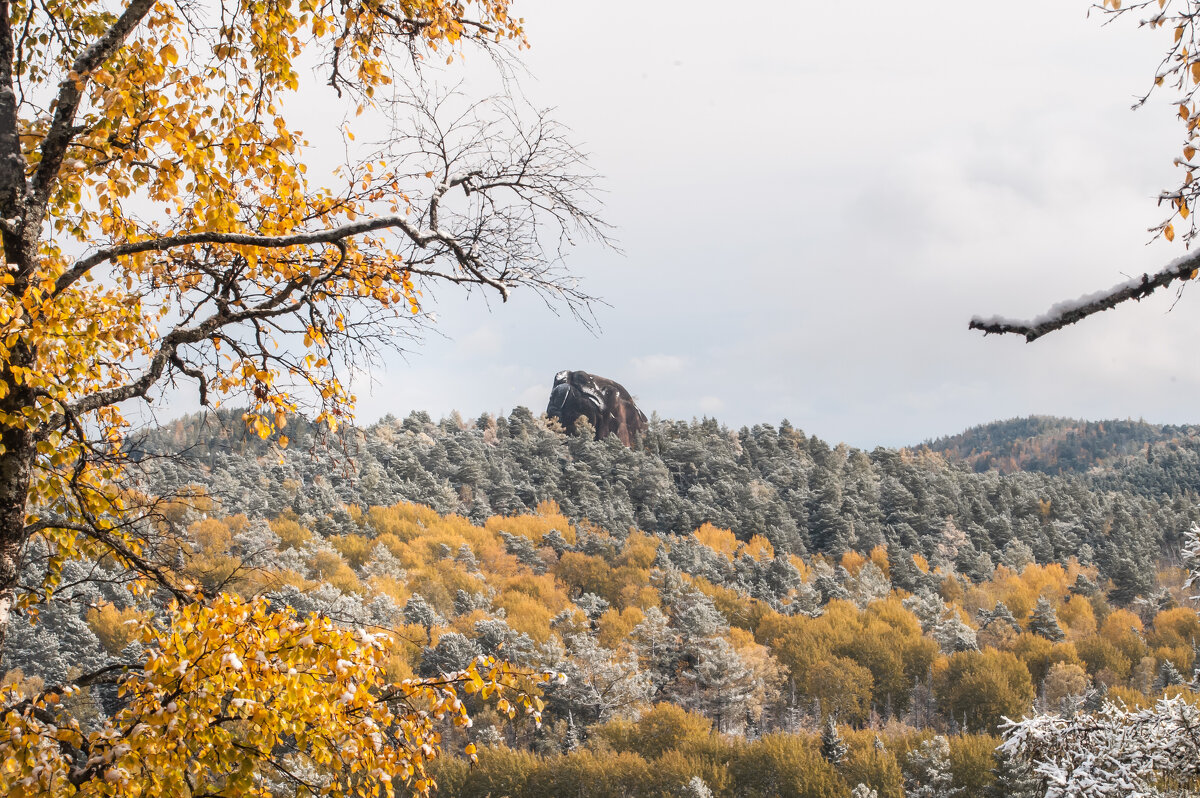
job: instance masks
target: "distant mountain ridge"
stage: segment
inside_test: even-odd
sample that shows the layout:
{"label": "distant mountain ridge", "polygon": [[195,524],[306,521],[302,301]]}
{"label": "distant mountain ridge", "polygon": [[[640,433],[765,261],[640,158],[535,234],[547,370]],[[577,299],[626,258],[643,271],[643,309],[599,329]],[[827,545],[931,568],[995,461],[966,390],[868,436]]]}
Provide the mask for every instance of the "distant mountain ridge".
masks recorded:
{"label": "distant mountain ridge", "polygon": [[1153,460],[1157,449],[1163,454],[1182,446],[1193,447],[1200,443],[1200,426],[1151,424],[1143,421],[1123,420],[1089,421],[1047,416],[1031,416],[988,423],[970,428],[960,433],[931,440],[913,449],[934,451],[952,461],[964,463],[979,474],[994,469],[1006,474],[1021,471],[1032,471],[1049,474],[1087,473],[1090,469],[1111,469],[1129,458]]}

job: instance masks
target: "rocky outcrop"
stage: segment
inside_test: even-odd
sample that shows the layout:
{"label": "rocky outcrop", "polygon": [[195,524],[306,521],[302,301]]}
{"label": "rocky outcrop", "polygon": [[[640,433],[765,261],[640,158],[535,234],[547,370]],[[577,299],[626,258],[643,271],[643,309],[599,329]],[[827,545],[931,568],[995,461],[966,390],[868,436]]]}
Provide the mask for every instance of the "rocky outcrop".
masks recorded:
{"label": "rocky outcrop", "polygon": [[582,371],[562,371],[556,374],[547,410],[549,416],[557,419],[569,433],[575,433],[577,419],[586,417],[594,429],[597,441],[614,434],[627,446],[631,446],[637,436],[648,428],[647,417],[637,407],[630,393],[617,382]]}

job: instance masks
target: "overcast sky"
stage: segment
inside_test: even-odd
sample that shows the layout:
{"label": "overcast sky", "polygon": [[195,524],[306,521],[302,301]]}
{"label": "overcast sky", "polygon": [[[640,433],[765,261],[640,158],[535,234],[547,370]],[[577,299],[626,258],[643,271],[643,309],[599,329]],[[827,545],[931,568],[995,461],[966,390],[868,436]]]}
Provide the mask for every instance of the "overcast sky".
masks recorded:
{"label": "overcast sky", "polygon": [[1153,75],[1170,32],[1147,33],[1128,20],[1104,27],[1083,0],[1025,0],[1006,4],[760,2],[755,4],[611,0],[604,4],[513,0],[533,43],[523,89],[537,105],[554,105],[603,176],[605,214],[622,252],[578,248],[569,265],[608,306],[597,307],[598,334],[520,294],[506,305],[458,301],[450,291],[439,298],[440,338],[375,372],[376,385],[359,387],[362,420],[412,411],[506,412],[519,403],[543,411],[555,371],[585,369],[623,382],[646,412],[672,418],[714,416],[731,427],[787,419],[810,434],[865,447],[914,443],[991,420],[1030,414],[1198,423],[1200,293],[1187,292],[1172,313],[1173,293],[1120,309],[1037,342],[982,336],[965,328],[972,314],[1037,315],[1057,301],[1098,290],[1184,254],[1180,245],[1145,244],[1162,215],[1153,198],[1178,178],[1171,163],[1183,141],[1166,91],[1137,113],[1129,107]]}

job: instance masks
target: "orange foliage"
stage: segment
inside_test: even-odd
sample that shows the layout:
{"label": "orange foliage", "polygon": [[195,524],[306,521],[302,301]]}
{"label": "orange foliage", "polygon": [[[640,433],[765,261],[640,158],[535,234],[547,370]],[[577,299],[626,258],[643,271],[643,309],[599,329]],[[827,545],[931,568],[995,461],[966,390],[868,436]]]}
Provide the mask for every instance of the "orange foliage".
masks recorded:
{"label": "orange foliage", "polygon": [[890,564],[885,546],[881,544],[877,544],[869,553],[869,559],[886,575],[890,577]]}
{"label": "orange foliage", "polygon": [[107,602],[89,609],[86,615],[87,624],[97,636],[104,647],[111,654],[119,654],[130,643],[139,638],[142,630],[143,614],[132,608],[121,610],[111,603]]}
{"label": "orange foliage", "polygon": [[755,534],[745,545],[744,553],[753,558],[760,561],[765,561],[773,559],[775,555],[775,551],[772,545],[764,536]]}
{"label": "orange foliage", "polygon": [[731,559],[739,546],[739,542],[732,531],[714,526],[710,523],[705,523],[693,533],[700,542]]}
{"label": "orange foliage", "polygon": [[856,575],[867,560],[862,554],[852,550],[848,550],[842,555],[840,564],[852,575]]}

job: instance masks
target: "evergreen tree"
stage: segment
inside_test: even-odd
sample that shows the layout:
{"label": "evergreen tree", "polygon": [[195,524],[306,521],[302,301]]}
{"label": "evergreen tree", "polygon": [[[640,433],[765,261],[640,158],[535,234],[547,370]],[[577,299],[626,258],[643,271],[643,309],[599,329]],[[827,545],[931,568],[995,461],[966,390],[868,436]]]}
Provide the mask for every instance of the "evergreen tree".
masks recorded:
{"label": "evergreen tree", "polygon": [[844,761],[849,751],[848,747],[838,732],[834,716],[831,712],[827,717],[821,736],[821,755],[828,762],[836,767]]}
{"label": "evergreen tree", "polygon": [[998,764],[992,769],[993,783],[987,787],[984,798],[1040,798],[1046,794],[1041,779],[1034,773],[1028,761],[1012,756],[1002,746],[994,753]]}
{"label": "evergreen tree", "polygon": [[950,750],[947,738],[942,735],[936,735],[909,753],[904,765],[906,798],[966,798],[964,789],[953,786],[950,762]]}
{"label": "evergreen tree", "polygon": [[402,610],[405,623],[420,626],[425,629],[428,643],[432,643],[432,627],[439,624],[441,620],[435,611],[419,593],[412,593]]}
{"label": "evergreen tree", "polygon": [[978,644],[975,630],[962,621],[956,612],[949,612],[944,619],[933,628],[931,635],[938,644],[943,653],[950,654],[958,652],[978,650]]}
{"label": "evergreen tree", "polygon": [[563,738],[561,750],[563,754],[567,754],[581,747],[584,741],[583,734],[575,722],[573,713],[568,709],[566,730]]}
{"label": "evergreen tree", "polygon": [[1170,686],[1182,685],[1185,681],[1182,675],[1171,661],[1164,659],[1161,664],[1152,687],[1156,692]]}
{"label": "evergreen tree", "polygon": [[448,674],[463,670],[474,660],[482,654],[480,646],[473,640],[457,632],[447,632],[442,634],[436,646],[423,648],[420,669],[421,676],[433,677],[444,673]]}
{"label": "evergreen tree", "polygon": [[1107,699],[1108,689],[1102,682],[1098,682],[1086,692],[1081,706],[1084,711],[1091,713],[1097,713],[1102,709]]}
{"label": "evergreen tree", "polygon": [[1030,616],[1029,631],[1053,642],[1060,642],[1065,638],[1065,634],[1058,623],[1056,613],[1053,607],[1045,596],[1040,596]]}
{"label": "evergreen tree", "polygon": [[1020,625],[1007,606],[1002,601],[997,601],[993,610],[978,609],[977,614],[980,632],[995,623],[998,623],[1018,634],[1022,631]]}

